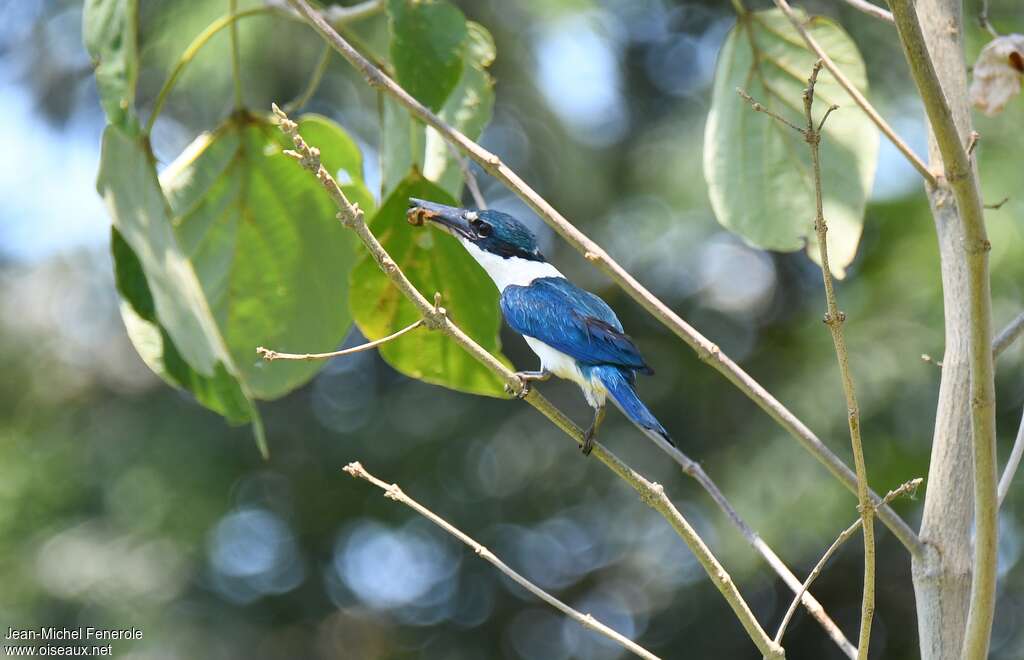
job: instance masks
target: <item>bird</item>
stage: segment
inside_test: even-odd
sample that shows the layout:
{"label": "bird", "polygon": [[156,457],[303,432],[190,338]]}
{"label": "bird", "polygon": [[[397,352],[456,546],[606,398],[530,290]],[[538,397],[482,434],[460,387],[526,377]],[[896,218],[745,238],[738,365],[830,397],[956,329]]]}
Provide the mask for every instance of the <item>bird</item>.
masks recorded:
{"label": "bird", "polygon": [[650,375],[654,373],[610,306],[598,296],[574,285],[542,255],[535,235],[521,222],[509,214],[492,209],[477,210],[454,207],[416,198],[409,198],[408,221],[415,225],[430,224],[454,236],[497,286],[501,313],[509,327],[522,336],[540,360],[540,370],[515,372],[523,385],[517,395],[526,396],[532,382],[546,381],[554,376],[577,383],[594,412],[592,423],[585,433],[582,449],[585,456],[591,453],[595,438],[604,419],[608,400],[659,446],[676,447],[668,432],[639,397],[636,388],[636,374]]}

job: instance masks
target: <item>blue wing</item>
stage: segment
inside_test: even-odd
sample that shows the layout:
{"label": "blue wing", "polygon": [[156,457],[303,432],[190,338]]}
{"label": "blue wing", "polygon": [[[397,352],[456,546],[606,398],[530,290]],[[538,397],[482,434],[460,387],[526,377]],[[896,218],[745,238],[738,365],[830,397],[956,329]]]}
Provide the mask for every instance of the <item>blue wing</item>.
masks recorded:
{"label": "blue wing", "polygon": [[518,333],[537,339],[586,365],[614,365],[649,374],[654,372],[644,361],[637,347],[623,331],[621,324],[612,309],[599,297],[577,287],[564,278],[547,277],[535,279],[529,286],[507,286],[501,294],[500,303],[503,314],[510,327]]}

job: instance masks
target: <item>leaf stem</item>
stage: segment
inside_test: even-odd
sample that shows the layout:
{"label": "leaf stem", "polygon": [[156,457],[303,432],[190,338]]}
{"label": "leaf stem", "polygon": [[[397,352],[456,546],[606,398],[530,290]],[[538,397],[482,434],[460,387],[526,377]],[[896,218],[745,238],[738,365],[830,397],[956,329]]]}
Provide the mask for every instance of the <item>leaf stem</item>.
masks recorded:
{"label": "leaf stem", "polygon": [[291,113],[304,107],[316,92],[328,68],[330,57],[333,52],[329,45],[325,44],[320,57],[309,81],[305,89],[300,95],[290,102],[286,104],[283,108],[286,113]]}
{"label": "leaf stem", "polygon": [[257,354],[266,361],[270,362],[278,359],[304,361],[329,359],[363,352],[377,347],[396,339],[413,330],[420,327],[424,324],[424,320],[421,318],[408,326],[380,339],[372,341],[347,349],[325,353],[303,354],[284,353],[262,347],[256,347]]}
{"label": "leaf stem", "polygon": [[[241,69],[237,20],[230,22],[231,54],[235,109],[240,110],[244,107],[241,74]],[[233,16],[237,14],[237,0],[228,0],[229,10],[229,15]]]}

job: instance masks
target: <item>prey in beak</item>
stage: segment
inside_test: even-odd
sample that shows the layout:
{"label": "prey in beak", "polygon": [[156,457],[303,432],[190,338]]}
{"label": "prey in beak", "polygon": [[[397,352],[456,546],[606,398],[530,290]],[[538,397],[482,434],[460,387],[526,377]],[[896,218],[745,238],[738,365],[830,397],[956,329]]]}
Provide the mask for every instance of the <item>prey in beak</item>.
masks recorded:
{"label": "prey in beak", "polygon": [[458,237],[460,236],[471,241],[476,241],[489,235],[489,225],[480,221],[479,214],[475,211],[449,206],[415,198],[410,198],[407,219],[409,223],[415,226],[422,226],[428,221],[443,230]]}

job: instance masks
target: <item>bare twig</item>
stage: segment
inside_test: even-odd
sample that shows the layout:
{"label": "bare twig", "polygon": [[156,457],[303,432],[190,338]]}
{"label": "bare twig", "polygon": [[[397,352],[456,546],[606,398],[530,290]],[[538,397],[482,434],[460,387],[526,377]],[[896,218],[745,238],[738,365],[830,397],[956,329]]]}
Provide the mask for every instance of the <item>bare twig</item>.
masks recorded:
{"label": "bare twig", "polygon": [[470,192],[477,207],[483,211],[489,208],[479,186],[477,179],[465,157],[455,149],[451,142],[446,140],[445,144],[452,158],[455,159],[459,166],[465,183]]}
{"label": "bare twig", "polygon": [[1024,333],[1024,313],[1021,313],[999,333],[993,342],[993,356],[997,357],[1004,351],[1019,337]]}
{"label": "bare twig", "polygon": [[962,258],[966,267],[969,310],[969,349],[972,441],[973,447],[975,545],[969,610],[963,654],[966,658],[987,658],[995,607],[998,527],[997,518],[995,404],[989,257],[991,246],[987,236],[978,182],[936,69],[913,0],[890,0],[900,39],[912,74],[921,96],[944,168],[944,181],[935,184],[952,190],[963,229]]}
{"label": "bare twig", "polygon": [[823,62],[818,59],[813,68],[803,95],[805,127],[799,128],[780,116],[765,110],[762,105],[740,90],[741,96],[750,103],[755,111],[763,112],[800,132],[810,149],[815,195],[815,212],[814,227],[819,247],[827,310],[824,320],[831,333],[839,366],[848,415],[851,442],[857,472],[859,508],[861,512],[864,529],[865,558],[862,615],[857,657],[863,660],[867,658],[871,626],[874,613],[874,593],[875,553],[873,528],[874,506],[870,500],[860,429],[859,407],[849,366],[849,358],[843,328],[846,315],[839,310],[829,263],[827,244],[827,223],[824,217],[820,159],[821,130],[826,120],[837,106],[830,106],[816,126],[812,112],[815,87]]}
{"label": "bare twig", "polygon": [[511,568],[491,551],[406,494],[397,484],[389,484],[373,476],[358,462],[351,462],[343,470],[354,477],[363,479],[382,489],[386,497],[406,505],[469,547],[479,556],[490,563],[507,576],[535,596],[584,626],[612,640],[635,655],[648,660],[659,660],[657,656],[599,621],[590,614],[583,614],[539,587]]}
{"label": "bare twig", "polygon": [[[834,476],[849,489],[855,493],[857,480],[853,471],[837,456],[797,417],[713,343],[691,326],[642,285],[598,245],[574,226],[496,156],[449,125],[416,100],[359,52],[335,30],[304,0],[289,0],[307,22],[361,73],[371,86],[390,95],[421,121],[437,130],[440,134],[526,202],[539,216],[571,245],[604,272],[639,304],[692,348],[700,359],[717,370],[786,430]],[[890,507],[878,510],[878,515],[913,556],[924,555],[926,548],[917,535]],[[872,492],[873,501],[881,500]]]}
{"label": "bare twig", "polygon": [[892,13],[866,0],[843,0],[850,6],[864,13],[889,23],[894,23]]}
{"label": "bare twig", "polygon": [[852,450],[858,482],[858,497],[863,526],[864,552],[864,578],[860,633],[858,643],[858,659],[867,660],[875,606],[875,567],[874,512],[868,493],[868,479],[861,437],[859,407],[849,363],[849,356],[843,329],[846,314],[839,310],[829,263],[827,243],[827,223],[823,213],[823,201],[820,158],[820,129],[832,108],[828,110],[816,129],[812,112],[815,85],[823,62],[819,59],[813,67],[804,96],[806,127],[804,135],[810,149],[815,192],[815,230],[819,247],[827,310],[824,320],[831,333],[839,367],[848,414],[848,421]]}
{"label": "bare twig", "polygon": [[[828,561],[843,543],[851,537],[863,525],[863,518],[859,518],[842,532],[825,552],[804,581],[796,597],[792,602],[785,615],[774,638],[775,642],[781,644],[784,634],[800,600],[810,586],[820,574]],[[923,480],[922,478],[917,478],[903,484],[890,492],[883,498],[882,502],[887,504],[897,497],[916,490]]]}
{"label": "bare twig", "polygon": [[989,204],[984,204],[984,209],[994,210],[998,210],[1002,208],[1010,199],[1008,196],[1004,196],[1000,201],[995,203]]}
{"label": "bare twig", "polygon": [[[320,163],[320,151],[306,144],[298,132],[298,127],[275,104],[274,109],[282,129],[292,140],[296,150],[284,152],[306,169],[315,174],[339,209],[339,221],[356,233],[380,268],[405,297],[418,309],[427,328],[442,332],[503,380],[514,392],[523,392],[524,384],[519,377],[462,331],[447,315],[444,309],[428,301],[407,278],[367,226],[361,210],[350,202],[332,176]],[[754,643],[762,654],[772,658],[784,658],[784,649],[773,643],[756,619],[731,578],[702,539],[669,499],[660,484],[650,482],[599,443],[593,443],[593,455],[637,491],[643,501],[660,513],[687,544],[712,581],[726,600]],[[534,388],[530,388],[522,398],[582,446],[585,440],[584,432],[555,407]]]}
{"label": "bare twig", "polygon": [[999,482],[997,491],[998,505],[1001,507],[1024,454],[1024,414],[1022,418],[1012,450]]}
{"label": "bare twig", "polygon": [[920,174],[929,185],[935,185],[935,176],[926,165],[900,137],[838,67],[805,27],[803,22],[786,0],[774,0],[776,6],[784,13],[810,49],[823,61],[825,67],[869,118]]}
{"label": "bare twig", "polygon": [[258,355],[268,362],[279,359],[304,361],[328,359],[357,353],[372,349],[398,338],[425,324],[422,318],[408,326],[388,336],[347,349],[325,353],[305,354],[284,353],[262,347],[256,349]]}
{"label": "bare twig", "polygon": [[802,134],[804,133],[804,129],[794,124],[782,116],[776,113],[751,97],[745,90],[738,88],[736,90],[740,97],[747,101],[755,112],[761,112],[771,117],[782,124]]}

